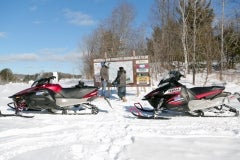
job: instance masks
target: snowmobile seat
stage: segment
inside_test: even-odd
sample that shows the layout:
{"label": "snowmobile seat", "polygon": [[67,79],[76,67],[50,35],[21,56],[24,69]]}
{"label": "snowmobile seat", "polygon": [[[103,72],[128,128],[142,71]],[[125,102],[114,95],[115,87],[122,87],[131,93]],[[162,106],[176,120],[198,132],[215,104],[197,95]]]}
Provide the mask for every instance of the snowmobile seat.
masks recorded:
{"label": "snowmobile seat", "polygon": [[87,94],[94,90],[95,89],[97,88],[81,87],[83,88],[76,87],[72,87],[74,88],[62,88],[62,91],[60,93],[63,97],[68,98],[82,98]]}
{"label": "snowmobile seat", "polygon": [[222,90],[221,91],[225,89],[225,87],[223,86],[211,86],[207,87],[194,87],[189,89],[190,92],[194,95],[198,95],[206,93],[211,93],[209,92],[220,90],[218,91]]}

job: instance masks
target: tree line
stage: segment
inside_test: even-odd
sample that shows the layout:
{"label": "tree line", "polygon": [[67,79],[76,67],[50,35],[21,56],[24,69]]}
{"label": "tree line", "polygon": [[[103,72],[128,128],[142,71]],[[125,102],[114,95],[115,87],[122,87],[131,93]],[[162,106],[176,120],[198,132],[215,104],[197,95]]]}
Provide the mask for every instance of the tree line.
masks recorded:
{"label": "tree line", "polygon": [[[208,74],[212,72],[213,66],[216,62],[215,68],[222,73],[223,70],[235,67],[235,64],[239,62],[240,50],[240,27],[239,29],[240,16],[239,11],[232,9],[231,16],[226,14],[224,8],[231,5],[238,6],[240,2],[227,0],[215,1],[215,5],[211,0],[155,0],[150,12],[149,24],[136,26],[134,22],[136,15],[135,7],[130,3],[124,1],[114,8],[109,16],[101,22],[97,28],[90,34],[85,37],[81,47],[83,53],[84,73],[86,77],[93,78],[93,67],[92,63],[95,58],[130,56],[134,50],[137,55],[149,55],[152,72],[158,73],[166,69],[183,69],[184,73],[192,72],[194,74],[201,71],[201,68],[204,68]],[[221,13],[216,14],[214,9],[221,10]],[[148,29],[150,25],[151,31],[150,36]],[[193,81],[194,84],[194,76]]]}
{"label": "tree line", "polygon": [[[0,83],[17,82],[28,82],[32,80],[34,81],[40,78],[47,77],[49,77],[53,75],[53,73],[52,72],[48,72],[38,73],[30,75],[30,74],[25,75],[21,74],[14,74],[11,69],[7,68],[0,70]],[[58,72],[58,80],[66,78],[78,78],[78,79],[82,78],[82,75],[76,75],[65,73]]]}

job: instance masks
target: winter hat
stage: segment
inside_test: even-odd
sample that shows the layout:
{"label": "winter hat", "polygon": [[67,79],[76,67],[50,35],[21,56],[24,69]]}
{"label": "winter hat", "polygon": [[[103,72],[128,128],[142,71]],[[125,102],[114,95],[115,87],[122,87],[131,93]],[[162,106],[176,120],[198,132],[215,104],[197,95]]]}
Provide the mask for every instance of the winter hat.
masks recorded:
{"label": "winter hat", "polygon": [[101,66],[103,67],[104,66],[106,62],[101,62]]}

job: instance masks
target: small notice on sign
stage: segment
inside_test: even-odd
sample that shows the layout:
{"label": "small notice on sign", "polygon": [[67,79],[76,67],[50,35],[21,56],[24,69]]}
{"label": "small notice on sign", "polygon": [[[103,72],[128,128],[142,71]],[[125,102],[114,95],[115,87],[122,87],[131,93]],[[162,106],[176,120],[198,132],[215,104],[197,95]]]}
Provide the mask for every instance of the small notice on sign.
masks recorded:
{"label": "small notice on sign", "polygon": [[148,76],[137,76],[137,84],[140,85],[138,84],[145,85],[149,85],[150,83],[150,77]]}

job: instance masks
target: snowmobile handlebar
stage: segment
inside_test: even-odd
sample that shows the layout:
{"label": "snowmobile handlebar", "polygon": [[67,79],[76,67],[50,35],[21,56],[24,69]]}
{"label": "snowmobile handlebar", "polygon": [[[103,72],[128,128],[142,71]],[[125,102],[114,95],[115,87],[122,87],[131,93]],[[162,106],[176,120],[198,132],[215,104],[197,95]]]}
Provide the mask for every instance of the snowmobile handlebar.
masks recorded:
{"label": "snowmobile handlebar", "polygon": [[50,78],[49,76],[49,80],[57,78],[55,76],[51,76]]}

